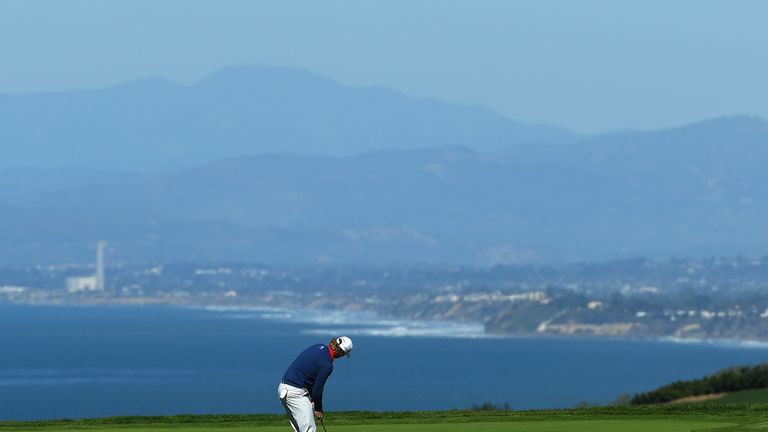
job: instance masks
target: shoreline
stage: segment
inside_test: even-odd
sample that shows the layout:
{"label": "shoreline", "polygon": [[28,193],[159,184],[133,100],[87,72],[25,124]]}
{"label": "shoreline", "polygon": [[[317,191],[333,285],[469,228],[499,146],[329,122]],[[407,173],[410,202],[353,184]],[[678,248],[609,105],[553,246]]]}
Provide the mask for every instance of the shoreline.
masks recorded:
{"label": "shoreline", "polygon": [[[752,349],[768,349],[768,340],[721,338],[689,338],[670,336],[633,337],[602,335],[566,335],[533,333],[519,334],[506,334],[488,333],[485,329],[484,323],[443,320],[416,320],[381,316],[373,310],[360,310],[348,311],[336,309],[309,308],[291,309],[282,306],[254,305],[209,304],[189,302],[178,303],[156,298],[143,298],[124,301],[105,301],[70,302],[62,301],[20,302],[0,302],[0,306],[51,307],[153,307],[206,311],[221,314],[242,312],[227,318],[234,319],[246,319],[257,318],[275,321],[292,321],[318,326],[340,326],[353,327],[346,329],[315,328],[304,330],[308,334],[320,334],[341,332],[374,337],[426,337],[452,339],[533,339],[642,342],[651,343],[664,343],[680,345],[717,346],[725,348]],[[390,326],[390,332],[385,329]]]}

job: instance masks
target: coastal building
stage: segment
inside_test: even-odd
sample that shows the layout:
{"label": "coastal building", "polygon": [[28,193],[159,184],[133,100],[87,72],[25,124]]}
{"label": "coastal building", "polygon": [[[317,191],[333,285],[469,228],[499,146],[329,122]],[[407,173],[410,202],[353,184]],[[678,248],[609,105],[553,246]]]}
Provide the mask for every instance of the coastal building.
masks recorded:
{"label": "coastal building", "polygon": [[99,286],[96,275],[92,276],[76,277],[67,278],[66,282],[67,286],[67,291],[70,293],[74,293],[88,291],[95,291],[99,290],[98,286]]}
{"label": "coastal building", "polygon": [[70,277],[66,279],[67,292],[72,293],[91,291],[104,291],[105,287],[104,250],[105,252],[106,241],[99,241],[97,245],[96,272],[94,275],[86,276]]}

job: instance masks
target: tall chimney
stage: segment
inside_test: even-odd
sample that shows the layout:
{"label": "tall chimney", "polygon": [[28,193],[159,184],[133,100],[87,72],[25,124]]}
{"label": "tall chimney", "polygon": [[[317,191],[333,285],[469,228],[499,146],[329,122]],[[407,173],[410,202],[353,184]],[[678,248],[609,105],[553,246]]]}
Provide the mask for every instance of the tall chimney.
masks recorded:
{"label": "tall chimney", "polygon": [[96,280],[96,289],[103,291],[105,288],[105,282],[104,259],[104,251],[106,243],[105,241],[99,241],[97,249],[97,257]]}

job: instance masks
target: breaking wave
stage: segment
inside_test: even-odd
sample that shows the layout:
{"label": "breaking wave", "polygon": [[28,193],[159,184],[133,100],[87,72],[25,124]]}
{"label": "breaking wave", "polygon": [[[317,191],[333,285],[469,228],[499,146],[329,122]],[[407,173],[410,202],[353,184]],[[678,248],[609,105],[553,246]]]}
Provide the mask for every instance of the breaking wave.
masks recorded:
{"label": "breaking wave", "polygon": [[[489,338],[518,338],[522,336],[486,334],[483,324],[446,321],[423,321],[382,318],[370,311],[341,311],[308,309],[292,310],[270,307],[230,307],[210,306],[203,309],[215,312],[222,313],[224,317],[232,319],[259,319],[282,322],[306,324],[307,328],[302,330],[303,334],[322,335],[342,334],[385,337],[417,337],[470,339]],[[633,340],[639,342],[655,342],[679,344],[704,345],[728,348],[749,349],[768,349],[768,342],[762,341],[723,339],[705,339],[666,337],[654,338],[625,339],[619,338],[603,340]],[[554,337],[551,335],[543,335],[540,337]]]}
{"label": "breaking wave", "polygon": [[764,341],[745,340],[727,339],[711,339],[689,338],[667,337],[657,339],[662,342],[679,344],[698,345],[705,345],[728,348],[749,349],[768,349],[768,342]]}
{"label": "breaking wave", "polygon": [[292,310],[263,307],[222,307],[212,306],[204,309],[215,312],[222,313],[224,317],[232,319],[259,319],[283,322],[306,324],[308,326],[301,333],[316,335],[341,334],[386,337],[419,337],[442,338],[494,338],[499,336],[487,335],[483,325],[479,323],[461,323],[446,321],[419,321],[381,318],[376,313],[365,311],[354,311],[314,310],[310,309]]}

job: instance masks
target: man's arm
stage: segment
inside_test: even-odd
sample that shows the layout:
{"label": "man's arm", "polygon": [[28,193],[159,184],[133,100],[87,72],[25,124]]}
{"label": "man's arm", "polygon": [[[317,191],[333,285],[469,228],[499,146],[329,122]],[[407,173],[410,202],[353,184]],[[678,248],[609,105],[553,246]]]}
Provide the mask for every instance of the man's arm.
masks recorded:
{"label": "man's arm", "polygon": [[311,390],[311,395],[314,405],[315,415],[322,418],[323,408],[322,400],[324,387],[327,380],[332,372],[332,366],[326,366],[319,370]]}

